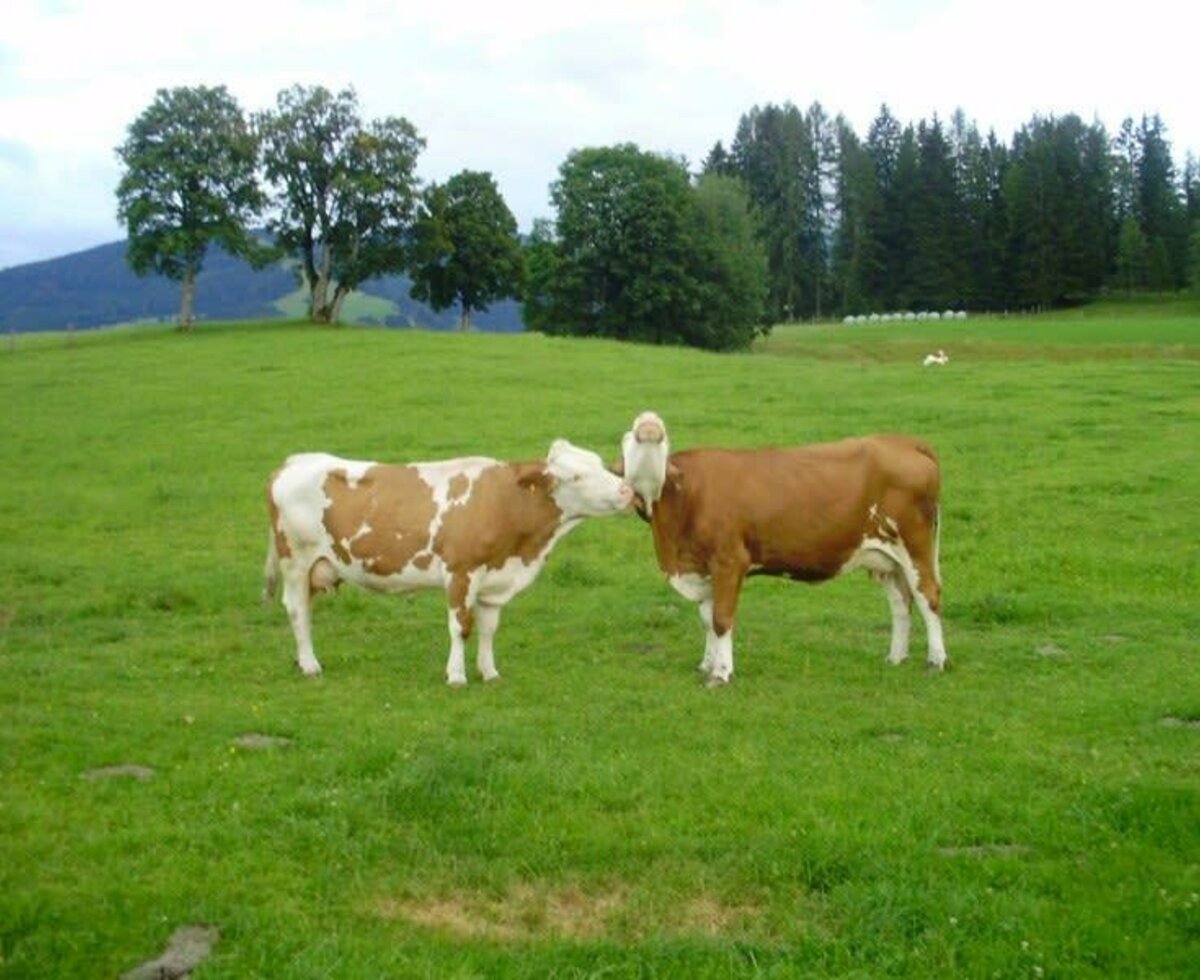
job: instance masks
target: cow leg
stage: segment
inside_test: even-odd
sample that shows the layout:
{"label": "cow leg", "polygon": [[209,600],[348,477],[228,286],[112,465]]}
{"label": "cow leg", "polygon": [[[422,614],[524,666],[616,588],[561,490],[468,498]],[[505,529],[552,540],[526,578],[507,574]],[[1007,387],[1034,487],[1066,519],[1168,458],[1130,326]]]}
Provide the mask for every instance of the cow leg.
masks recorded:
{"label": "cow leg", "polygon": [[477,663],[478,671],[484,681],[494,681],[500,676],[495,666],[493,639],[499,624],[501,607],[480,602],[475,608],[475,617],[478,628],[478,642]]}
{"label": "cow leg", "polygon": [[712,610],[713,655],[708,684],[714,686],[727,683],[731,678],[734,670],[733,661],[733,631],[739,594],[745,572],[741,565],[730,563],[715,569],[712,578],[713,591]]}
{"label": "cow leg", "polygon": [[446,668],[447,683],[453,686],[463,686],[468,683],[465,668],[465,645],[471,634],[473,623],[472,611],[464,605],[450,608],[448,612],[448,626],[450,637],[450,648]]}
{"label": "cow leg", "polygon": [[698,668],[700,672],[707,676],[711,675],[716,654],[717,637],[713,630],[712,618],[713,612],[713,604],[711,598],[700,601],[698,608],[700,616],[705,629],[705,649],[703,658]]}
{"label": "cow leg", "polygon": [[471,607],[472,601],[469,575],[456,571],[447,582],[448,608],[448,626],[450,637],[450,648],[446,668],[447,683],[453,686],[466,686],[467,680],[465,665],[465,644],[471,635],[474,619]]}
{"label": "cow leg", "polygon": [[[926,591],[918,589],[915,595],[917,606],[921,613],[926,627],[928,647],[927,665],[933,670],[943,670],[947,661],[942,625],[938,609],[940,604],[930,600]],[[936,591],[940,593],[940,588]]]}
{"label": "cow leg", "polygon": [[909,585],[926,627],[928,648],[927,661],[931,670],[943,670],[947,660],[940,614],[942,590],[938,560],[939,535],[935,524],[932,535],[913,543],[916,547],[910,547],[913,580]]}
{"label": "cow leg", "polygon": [[308,574],[304,570],[298,573],[293,562],[292,567],[287,569],[285,574],[282,600],[289,617],[297,644],[297,663],[303,674],[310,676],[321,674],[321,667],[315,656],[311,636],[311,594]]}
{"label": "cow leg", "polygon": [[898,572],[873,574],[873,576],[882,586],[891,608],[892,618],[892,629],[890,651],[887,659],[889,663],[898,664],[907,659],[911,626],[911,607],[912,595]]}

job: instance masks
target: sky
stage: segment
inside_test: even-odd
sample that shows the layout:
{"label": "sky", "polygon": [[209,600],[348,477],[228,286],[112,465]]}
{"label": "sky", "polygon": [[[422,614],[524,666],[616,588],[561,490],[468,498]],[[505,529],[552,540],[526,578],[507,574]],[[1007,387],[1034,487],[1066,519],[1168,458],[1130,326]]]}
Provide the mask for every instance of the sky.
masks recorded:
{"label": "sky", "polygon": [[548,189],[570,151],[627,142],[700,163],[717,140],[730,144],[740,116],[756,105],[820,102],[830,116],[843,114],[862,138],[884,102],[902,123],[949,116],[957,109],[1005,142],[1035,115],[1076,113],[1115,132],[1124,118],[1159,113],[1180,166],[1187,151],[1200,155],[1200,123],[1194,41],[1200,31],[1200,9],[1193,3],[1141,0],[1136,5],[1035,0],[1007,0],[1005,4],[948,0],[691,0],[604,0],[600,2],[464,0],[208,0],[200,5],[141,0],[9,0],[0,23],[0,269],[59,256],[123,238],[114,198],[121,171],[114,149],[160,88],[224,84],[247,113],[272,108],[278,92],[295,84],[355,89],[363,120],[403,115],[428,143],[417,164],[420,179],[439,182],[464,169],[490,171],[523,231],[538,217],[553,217]]}

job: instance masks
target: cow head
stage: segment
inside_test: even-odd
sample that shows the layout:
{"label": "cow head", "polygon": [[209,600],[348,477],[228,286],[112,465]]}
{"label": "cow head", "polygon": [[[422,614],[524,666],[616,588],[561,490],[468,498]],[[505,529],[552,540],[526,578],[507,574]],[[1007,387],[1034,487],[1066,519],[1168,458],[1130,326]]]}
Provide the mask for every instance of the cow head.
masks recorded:
{"label": "cow head", "polygon": [[566,518],[604,516],[629,510],[633,502],[633,491],[625,481],[607,469],[598,454],[573,445],[565,439],[557,439],[551,445],[546,461],[546,471],[551,479],[551,494]]}
{"label": "cow head", "polygon": [[660,499],[668,474],[669,441],[663,420],[654,411],[644,411],[636,417],[631,428],[622,438],[622,459],[621,472],[644,503],[646,516],[651,516],[653,509],[653,504]]}

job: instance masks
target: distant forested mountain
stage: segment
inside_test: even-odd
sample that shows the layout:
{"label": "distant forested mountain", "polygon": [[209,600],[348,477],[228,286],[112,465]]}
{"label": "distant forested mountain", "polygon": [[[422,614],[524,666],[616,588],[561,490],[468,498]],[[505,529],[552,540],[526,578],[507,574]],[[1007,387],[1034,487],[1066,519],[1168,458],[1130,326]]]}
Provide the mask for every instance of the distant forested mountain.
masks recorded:
{"label": "distant forested mountain", "polygon": [[[0,333],[92,328],[138,320],[171,320],[179,312],[180,286],[160,276],[138,278],[125,262],[125,242],[119,241],[49,260],[0,270]],[[281,262],[259,271],[215,246],[210,250],[197,283],[195,307],[201,327],[204,320],[281,318],[285,315],[278,303],[298,288],[296,276]],[[407,277],[386,277],[366,282],[360,292],[390,302],[390,308],[377,303],[361,304],[370,311],[385,310],[357,320],[399,327],[413,326],[444,330],[456,329],[459,320],[457,308],[436,313],[410,297]],[[519,303],[507,300],[472,316],[473,329],[492,332],[513,332],[522,330]],[[348,304],[351,323],[355,304]]]}

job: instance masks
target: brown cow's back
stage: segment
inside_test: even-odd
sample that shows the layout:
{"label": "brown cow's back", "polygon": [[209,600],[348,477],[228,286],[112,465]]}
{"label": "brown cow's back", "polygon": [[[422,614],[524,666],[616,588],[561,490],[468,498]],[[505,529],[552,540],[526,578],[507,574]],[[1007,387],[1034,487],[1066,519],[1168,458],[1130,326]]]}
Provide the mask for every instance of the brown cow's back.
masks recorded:
{"label": "brown cow's back", "polygon": [[936,458],[928,445],[905,436],[882,435],[800,447],[747,450],[707,448],[674,453],[669,459],[678,475],[664,487],[662,514],[655,513],[655,540],[661,565],[668,574],[699,572],[721,549],[744,548],[751,571],[819,581],[834,576],[859,545],[873,505],[878,505],[903,526],[913,522],[912,501],[923,501],[923,508],[937,506],[939,478]]}

